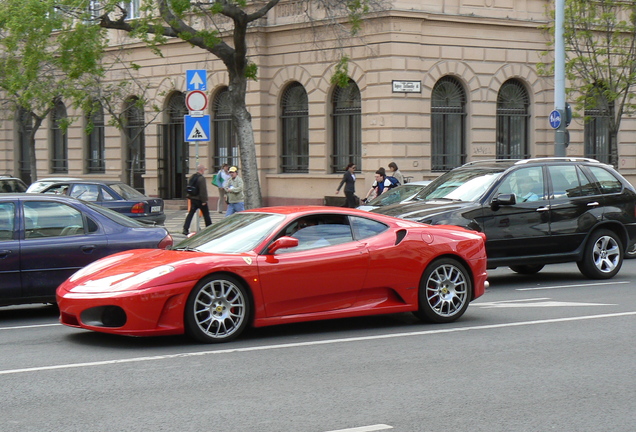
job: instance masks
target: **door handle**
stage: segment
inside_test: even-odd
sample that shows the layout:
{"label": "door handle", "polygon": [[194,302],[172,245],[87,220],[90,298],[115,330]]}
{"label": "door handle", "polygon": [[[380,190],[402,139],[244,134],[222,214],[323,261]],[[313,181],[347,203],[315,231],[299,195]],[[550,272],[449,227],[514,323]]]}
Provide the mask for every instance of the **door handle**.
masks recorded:
{"label": "door handle", "polygon": [[536,209],[537,212],[542,212],[550,210],[550,207],[548,206],[544,206],[546,207],[541,207]]}
{"label": "door handle", "polygon": [[588,207],[592,207],[599,206],[599,203],[597,202],[591,202],[587,204]]}
{"label": "door handle", "polygon": [[4,259],[9,255],[10,255],[12,251],[10,250],[1,250],[0,253],[0,259]]}
{"label": "door handle", "polygon": [[82,246],[81,249],[84,253],[92,253],[96,248],[96,246],[94,245],[84,245],[86,246]]}

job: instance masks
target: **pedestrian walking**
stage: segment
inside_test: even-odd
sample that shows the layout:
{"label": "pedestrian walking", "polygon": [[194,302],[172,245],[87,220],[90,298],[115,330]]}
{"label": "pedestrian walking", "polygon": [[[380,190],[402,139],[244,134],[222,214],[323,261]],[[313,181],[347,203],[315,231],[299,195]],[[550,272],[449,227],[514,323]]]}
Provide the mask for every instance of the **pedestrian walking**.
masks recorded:
{"label": "pedestrian walking", "polygon": [[212,224],[208,206],[208,196],[206,182],[205,178],[203,174],[208,169],[203,165],[201,164],[197,166],[197,172],[190,177],[187,187],[187,197],[189,200],[189,211],[184,222],[183,233],[186,237],[189,233],[189,228],[193,217],[196,211],[200,210],[204,218],[206,227]]}
{"label": "pedestrian walking", "polygon": [[224,188],[227,195],[227,202],[228,206],[227,208],[226,217],[231,215],[234,213],[239,212],[244,210],[244,184],[242,178],[238,176],[238,171],[237,167],[233,166],[229,168],[229,173],[231,177],[226,183]]}
{"label": "pedestrian walking", "polygon": [[356,179],[355,174],[356,165],[353,163],[349,163],[346,168],[346,170],[340,183],[336,191],[337,195],[344,184],[344,192],[346,199],[345,206],[349,208],[356,208],[358,205],[357,198],[355,195],[355,183]]}
{"label": "pedestrian walking", "polygon": [[223,203],[226,203],[226,193],[224,188],[226,183],[231,177],[229,171],[230,166],[226,162],[218,172],[215,179],[216,181],[215,185],[217,186],[219,194],[219,199],[217,205],[217,212],[222,214],[223,210]]}

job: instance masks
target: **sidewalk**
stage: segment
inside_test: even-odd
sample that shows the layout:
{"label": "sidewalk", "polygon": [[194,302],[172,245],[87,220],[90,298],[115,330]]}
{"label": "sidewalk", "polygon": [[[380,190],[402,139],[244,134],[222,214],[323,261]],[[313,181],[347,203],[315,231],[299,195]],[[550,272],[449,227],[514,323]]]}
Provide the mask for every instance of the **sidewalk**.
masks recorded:
{"label": "sidewalk", "polygon": [[[164,209],[164,211],[166,218],[164,225],[174,239],[175,244],[179,242],[186,237],[182,234],[184,222],[188,212],[187,210],[182,210]],[[190,226],[190,233],[197,232],[205,227],[205,222],[203,217],[199,217],[199,228],[197,228],[197,217],[195,215]],[[225,216],[225,211],[221,214],[215,211],[210,211],[210,216],[213,223],[214,223],[220,220]]]}

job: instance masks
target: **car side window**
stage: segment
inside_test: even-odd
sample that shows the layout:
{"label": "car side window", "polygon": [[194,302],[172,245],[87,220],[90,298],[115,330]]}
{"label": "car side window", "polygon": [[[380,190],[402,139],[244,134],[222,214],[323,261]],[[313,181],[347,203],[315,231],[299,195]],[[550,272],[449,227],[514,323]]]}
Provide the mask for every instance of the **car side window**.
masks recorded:
{"label": "car side window", "polygon": [[108,189],[102,187],[101,189],[102,195],[104,201],[113,201],[117,199],[107,190]]}
{"label": "car side window", "polygon": [[505,178],[499,187],[497,194],[514,194],[516,198],[516,203],[539,201],[545,199],[543,175],[542,166],[522,168],[514,171]]}
{"label": "car side window", "polygon": [[72,189],[71,194],[72,197],[84,200],[85,201],[93,202],[98,201],[99,195],[99,186],[92,184],[75,184]]}
{"label": "car side window", "polygon": [[75,209],[65,204],[53,202],[37,201],[29,201],[24,203],[25,227],[25,239],[56,237],[84,234],[84,227],[82,213]]}
{"label": "car side window", "polygon": [[555,199],[567,197],[568,198],[580,197],[597,195],[599,193],[596,188],[581,171],[580,168],[574,165],[554,165],[548,167],[550,178],[551,197]]}
{"label": "car side window", "polygon": [[380,222],[361,217],[350,217],[351,225],[353,229],[354,237],[357,240],[368,238],[379,234],[387,230],[388,226]]}
{"label": "car side window", "polygon": [[622,189],[622,183],[611,173],[603,168],[599,167],[587,166],[595,177],[598,185],[603,194],[621,193]]}
{"label": "car side window", "polygon": [[340,244],[353,241],[352,231],[348,219],[345,215],[312,215],[297,219],[289,225],[283,230],[282,235],[290,236],[299,240],[298,247],[282,249],[276,253],[285,253],[302,251]]}
{"label": "car side window", "polygon": [[0,203],[0,241],[12,240],[14,238],[15,218],[15,205],[12,203],[6,202],[8,203]]}

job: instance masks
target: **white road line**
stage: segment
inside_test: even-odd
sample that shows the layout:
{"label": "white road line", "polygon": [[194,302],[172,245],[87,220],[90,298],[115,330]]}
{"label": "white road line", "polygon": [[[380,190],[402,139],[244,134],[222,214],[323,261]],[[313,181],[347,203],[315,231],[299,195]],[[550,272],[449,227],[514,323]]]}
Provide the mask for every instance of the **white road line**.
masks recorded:
{"label": "white road line", "polygon": [[367,341],[429,335],[504,328],[577,321],[597,319],[626,317],[636,315],[636,311],[627,312],[586,316],[507,323],[468,327],[451,328],[392,334],[323,340],[263,346],[259,346],[211,351],[205,351],[155,356],[91,362],[83,363],[75,363],[47,366],[6,370],[0,370],[0,375],[7,375],[32,372],[90,367],[139,362],[154,361],[178,358],[186,358],[198,356],[253,352],[302,347],[317,346],[351,342]]}
{"label": "white road line", "polygon": [[55,323],[53,324],[46,324],[34,325],[24,326],[4,327],[0,327],[0,331],[3,330],[12,330],[21,329],[38,328],[43,327],[58,326],[63,325],[59,323]]}
{"label": "white road line", "polygon": [[335,430],[329,431],[327,432],[371,432],[390,429],[393,429],[393,427],[388,425],[382,424],[376,424],[378,425],[374,425],[359,427],[344,429]]}
{"label": "white road line", "polygon": [[519,288],[515,291],[523,291],[544,290],[557,289],[581,287],[596,286],[614,285],[621,284],[629,284],[633,282],[627,281],[618,281],[616,282],[592,283],[581,284],[571,285],[549,286],[545,287],[525,288]]}

